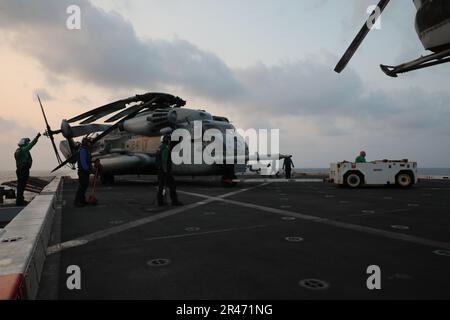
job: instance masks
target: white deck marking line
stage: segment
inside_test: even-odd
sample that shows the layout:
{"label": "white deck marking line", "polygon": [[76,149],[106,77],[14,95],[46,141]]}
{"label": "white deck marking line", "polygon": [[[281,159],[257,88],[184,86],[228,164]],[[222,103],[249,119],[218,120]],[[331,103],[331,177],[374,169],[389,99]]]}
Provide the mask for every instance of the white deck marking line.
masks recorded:
{"label": "white deck marking line", "polygon": [[[262,225],[256,225],[245,227],[238,227],[223,229],[214,230],[201,232],[196,232],[188,233],[173,235],[161,236],[157,237],[147,238],[139,242],[139,244],[142,244],[142,241],[151,241],[164,240],[177,239],[189,237],[218,234],[238,231],[259,229],[268,227],[269,225],[266,224]],[[114,249],[120,249],[132,247],[136,246],[136,243],[129,243],[119,246],[115,246]]]}
{"label": "white deck marking line", "polygon": [[355,214],[347,215],[350,217],[357,217],[366,216],[379,215],[395,213],[401,212],[405,212],[412,211],[411,207],[406,209],[397,209],[393,210],[376,212],[376,211],[371,213]]}
{"label": "white deck marking line", "polygon": [[[259,187],[267,185],[269,183],[265,183],[249,188],[242,189],[215,197],[211,197],[211,199],[201,201],[166,211],[151,216],[126,223],[103,230],[81,237],[52,246],[47,249],[47,256],[67,249],[84,245],[92,241],[98,240],[118,233],[150,223],[161,219],[169,217],[194,208],[228,197]],[[178,192],[182,193],[184,192],[180,191]]]}
{"label": "white deck marking line", "polygon": [[[389,231],[343,222],[328,219],[310,215],[284,210],[233,200],[217,198],[215,200],[240,206],[254,209],[271,213],[274,213],[286,216],[292,216],[307,221],[314,222],[326,225],[360,232],[380,236],[386,238],[428,246],[435,248],[441,248],[450,250],[450,243],[433,240],[405,234]],[[189,192],[182,192],[183,194],[200,197],[206,199],[214,198],[212,197]]]}
{"label": "white deck marking line", "polygon": [[265,224],[261,224],[263,225],[257,225],[245,227],[238,227],[223,229],[214,230],[201,232],[187,233],[175,235],[171,235],[165,236],[155,237],[144,239],[144,241],[164,240],[169,239],[174,239],[188,237],[203,235],[206,235],[223,233],[236,231],[249,230],[267,227],[269,225]]}
{"label": "white deck marking line", "polygon": [[373,213],[369,213],[355,214],[347,215],[350,217],[358,217],[371,216],[376,214],[374,211]]}

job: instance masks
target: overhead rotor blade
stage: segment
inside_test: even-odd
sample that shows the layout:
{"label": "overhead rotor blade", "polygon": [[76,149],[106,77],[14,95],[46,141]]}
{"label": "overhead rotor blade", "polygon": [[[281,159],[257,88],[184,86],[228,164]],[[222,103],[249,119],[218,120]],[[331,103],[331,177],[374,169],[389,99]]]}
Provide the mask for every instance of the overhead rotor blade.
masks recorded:
{"label": "overhead rotor blade", "polygon": [[52,144],[56,158],[59,164],[63,161],[62,160],[56,147],[54,140],[53,133],[48,122],[44,109],[42,103],[38,94],[37,93],[37,98],[39,102],[40,106],[44,119],[46,126],[46,128],[47,132]]}
{"label": "overhead rotor blade", "polygon": [[371,30],[369,26],[370,24],[374,24],[376,21],[373,20],[375,16],[375,20],[379,18],[379,17],[386,7],[391,0],[381,0],[377,6],[379,10],[379,14],[377,14],[376,10],[373,11],[367,20],[364,24],[361,29],[352,42],[334,69],[335,72],[340,73],[343,71],[369,32]]}

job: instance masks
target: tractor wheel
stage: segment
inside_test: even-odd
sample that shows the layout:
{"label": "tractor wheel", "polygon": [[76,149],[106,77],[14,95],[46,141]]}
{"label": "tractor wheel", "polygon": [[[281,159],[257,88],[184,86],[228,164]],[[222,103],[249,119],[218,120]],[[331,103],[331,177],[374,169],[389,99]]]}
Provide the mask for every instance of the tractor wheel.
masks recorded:
{"label": "tractor wheel", "polygon": [[411,174],[404,172],[406,173],[399,173],[396,177],[396,185],[400,187],[401,188],[408,188],[412,186],[413,184],[413,179],[411,175]]}
{"label": "tractor wheel", "polygon": [[363,179],[361,175],[357,173],[351,173],[346,177],[345,182],[346,186],[350,187],[351,188],[357,188],[361,186],[363,182]]}

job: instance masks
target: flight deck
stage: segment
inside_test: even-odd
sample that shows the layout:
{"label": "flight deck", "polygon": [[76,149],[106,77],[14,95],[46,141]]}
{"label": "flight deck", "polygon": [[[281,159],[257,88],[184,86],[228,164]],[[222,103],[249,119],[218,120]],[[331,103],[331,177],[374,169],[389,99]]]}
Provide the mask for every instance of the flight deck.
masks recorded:
{"label": "flight deck", "polygon": [[[450,186],[449,182],[425,181],[407,190],[390,187],[370,187],[353,190],[337,187],[319,180],[279,182],[275,179],[243,181],[233,188],[222,187],[215,179],[178,179],[178,193],[184,207],[156,207],[156,182],[154,177],[118,179],[114,185],[98,187],[99,205],[77,208],[72,204],[78,182],[68,178],[64,180],[61,199],[54,220],[37,299],[288,299],[450,299]],[[368,266],[379,266],[381,277],[381,290],[368,290]],[[81,273],[81,289],[68,290],[68,266],[78,266]]]}

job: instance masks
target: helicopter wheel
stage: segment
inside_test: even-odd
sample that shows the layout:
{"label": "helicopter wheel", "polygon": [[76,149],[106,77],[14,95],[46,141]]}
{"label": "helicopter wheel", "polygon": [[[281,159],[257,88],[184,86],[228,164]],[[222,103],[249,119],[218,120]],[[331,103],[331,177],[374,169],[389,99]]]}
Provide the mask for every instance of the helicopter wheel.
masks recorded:
{"label": "helicopter wheel", "polygon": [[232,181],[237,178],[235,175],[231,176],[226,175],[227,176],[223,175],[221,181],[223,187],[234,187],[238,184],[236,183],[238,182]]}

